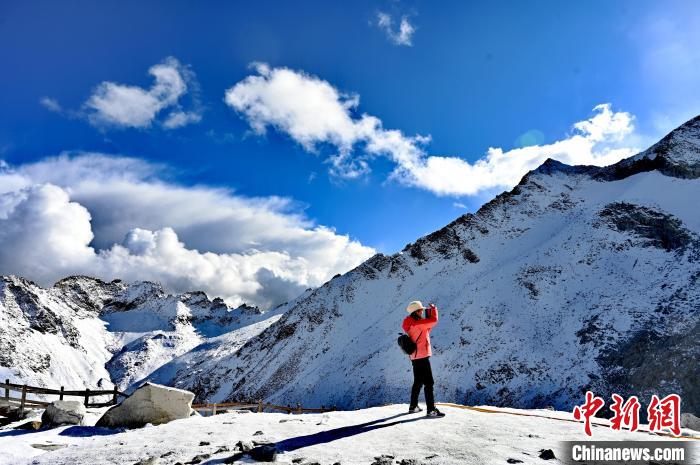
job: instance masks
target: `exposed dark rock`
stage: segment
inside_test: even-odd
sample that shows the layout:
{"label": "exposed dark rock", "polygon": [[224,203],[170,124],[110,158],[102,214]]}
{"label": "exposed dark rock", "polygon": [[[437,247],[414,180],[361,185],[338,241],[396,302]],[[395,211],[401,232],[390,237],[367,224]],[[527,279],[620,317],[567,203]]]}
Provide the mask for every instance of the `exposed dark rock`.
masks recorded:
{"label": "exposed dark rock", "polygon": [[556,458],[554,452],[550,449],[541,449],[539,452],[539,458],[543,459],[544,460],[551,460]]}
{"label": "exposed dark rock", "polygon": [[393,465],[394,460],[395,456],[383,454],[377,457],[374,457],[374,460],[371,465]]}
{"label": "exposed dark rock", "polygon": [[[700,414],[700,386],[697,382],[700,377],[700,366],[697,362],[700,358],[700,322],[684,329],[678,322],[668,321],[660,318],[657,322],[649,322],[649,328],[638,331],[623,341],[601,352],[597,360],[603,369],[603,383],[600,389],[596,388],[603,395],[608,396],[613,392],[624,396],[637,395],[641,402],[648,402],[652,393],[661,397],[674,393],[682,393],[684,410],[694,414]],[[640,414],[643,421],[646,414],[643,410]],[[671,331],[667,326],[674,326],[675,330]]]}
{"label": "exposed dark rock", "polygon": [[618,180],[642,172],[657,170],[664,175],[684,179],[696,179],[700,177],[700,115],[681,125],[639,156],[623,160],[609,167],[603,168],[596,174],[596,179],[607,180]]}
{"label": "exposed dark rock", "polygon": [[656,211],[646,207],[622,202],[617,202],[606,205],[599,215],[610,222],[618,231],[629,232],[637,236],[648,240],[648,244],[669,251],[679,249],[685,249],[693,240],[691,233],[684,227],[681,221],[671,215]]}
{"label": "exposed dark rock", "polygon": [[423,462],[420,461],[416,459],[402,459],[399,463],[399,465],[423,465]]}
{"label": "exposed dark rock", "polygon": [[479,257],[470,249],[469,248],[465,248],[462,252],[464,259],[472,263],[476,263],[480,261]]}
{"label": "exposed dark rock", "polygon": [[289,337],[293,335],[295,331],[296,327],[296,323],[292,324],[290,324],[280,327],[278,333],[277,331],[276,341],[280,341]]}
{"label": "exposed dark rock", "polygon": [[138,462],[134,463],[134,465],[157,465],[160,461],[158,457],[148,457],[148,458],[141,460]]}
{"label": "exposed dark rock", "polygon": [[277,451],[275,446],[271,444],[267,444],[265,445],[261,445],[254,448],[249,451],[249,455],[253,460],[265,462],[271,462],[275,461],[277,455]]}
{"label": "exposed dark rock", "polygon": [[47,451],[53,451],[61,449],[67,447],[67,444],[60,444],[49,443],[45,444],[30,444],[31,447],[42,450]]}
{"label": "exposed dark rock", "polygon": [[198,464],[205,460],[206,460],[211,457],[211,454],[205,454],[199,454],[194,457],[189,461],[184,464],[194,465]]}
{"label": "exposed dark rock", "polygon": [[250,441],[241,441],[243,440],[236,442],[235,448],[243,452],[247,452],[251,450],[254,446],[254,444]]}

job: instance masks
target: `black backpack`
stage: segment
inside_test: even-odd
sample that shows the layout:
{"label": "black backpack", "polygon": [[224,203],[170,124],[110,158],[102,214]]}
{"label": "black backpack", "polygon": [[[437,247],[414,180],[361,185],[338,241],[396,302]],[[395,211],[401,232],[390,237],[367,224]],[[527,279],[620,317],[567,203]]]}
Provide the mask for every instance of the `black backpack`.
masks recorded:
{"label": "black backpack", "polygon": [[[398,333],[400,334],[397,340],[397,342],[401,349],[408,355],[412,355],[417,349],[417,344],[412,340],[408,334],[402,333]],[[419,339],[422,332],[421,332],[417,339]]]}

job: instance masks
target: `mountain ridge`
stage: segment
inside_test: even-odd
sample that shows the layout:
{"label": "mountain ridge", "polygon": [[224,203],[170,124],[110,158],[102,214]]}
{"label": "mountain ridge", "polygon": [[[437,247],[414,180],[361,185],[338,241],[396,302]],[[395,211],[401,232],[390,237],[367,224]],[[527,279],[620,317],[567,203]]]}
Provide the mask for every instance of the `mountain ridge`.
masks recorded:
{"label": "mountain ridge", "polygon": [[[196,291],[170,297],[157,283],[126,284],[118,280],[107,283],[87,277],[65,278],[50,288],[65,298],[64,306],[92,325],[88,330],[108,338],[84,376],[106,375],[125,387],[151,380],[192,390],[202,402],[257,398],[288,403],[303,401],[347,408],[405,400],[411,369],[394,343],[406,302],[419,298],[441,306],[441,321],[434,331],[434,367],[438,397],[443,400],[530,408],[551,406],[568,410],[586,389],[647,397],[673,391],[682,394],[688,411],[700,412],[700,390],[693,381],[700,376],[697,365],[700,297],[700,221],[692,201],[700,192],[700,116],[680,126],[647,150],[608,167],[570,166],[551,159],[525,175],[513,189],[390,255],[378,253],[355,268],[265,313],[250,308],[235,322],[225,304]],[[84,332],[80,325],[57,325],[50,311],[35,315],[26,316],[29,333],[43,329],[50,339],[60,332],[66,345],[77,350]],[[23,290],[12,297],[41,310],[41,300],[57,305],[32,282],[15,278]],[[17,348],[0,331],[0,372]],[[3,279],[0,320],[7,311],[7,277]],[[47,370],[45,357],[33,360],[37,370]],[[129,298],[113,298],[130,287]],[[139,327],[129,327],[136,314]],[[107,324],[116,333],[105,336]]]}
{"label": "mountain ridge", "polygon": [[[244,397],[282,399],[306,397],[350,407],[362,399],[378,403],[404,398],[408,376],[405,367],[403,379],[385,373],[393,366],[401,366],[401,358],[392,342],[399,323],[387,323],[378,338],[352,333],[344,342],[379,340],[381,350],[369,350],[355,361],[358,367],[376,361],[372,371],[384,380],[380,383],[360,373],[355,377],[334,374],[333,365],[353,369],[344,354],[326,355],[334,349],[325,342],[338,334],[333,321],[375,317],[371,313],[352,305],[356,295],[372,287],[372,281],[384,279],[389,287],[381,306],[398,309],[430,283],[422,282],[411,295],[401,290],[432,261],[462,261],[461,268],[484,265],[483,253],[474,245],[488,235],[500,235],[497,246],[526,235],[532,227],[524,220],[542,215],[550,225],[545,237],[524,241],[542,249],[540,255],[552,255],[546,245],[571,232],[570,222],[585,216],[585,230],[578,234],[583,243],[592,233],[601,236],[591,246],[560,263],[542,265],[533,259],[514,272],[506,288],[523,288],[518,304],[543,298],[543,286],[559,280],[564,273],[571,280],[582,279],[575,267],[604,265],[630,299],[641,292],[654,306],[637,298],[634,303],[645,309],[641,312],[609,293],[610,283],[598,283],[592,288],[554,296],[566,307],[586,298],[591,308],[581,309],[581,319],[563,346],[581,345],[567,363],[586,366],[583,375],[572,373],[557,382],[546,356],[538,360],[517,360],[517,351],[480,369],[468,370],[437,389],[442,397],[459,402],[486,403],[532,407],[551,405],[568,409],[584,389],[597,388],[604,392],[616,391],[648,397],[656,385],[668,390],[670,384],[689,398],[688,407],[698,411],[700,396],[690,381],[698,370],[682,361],[693,360],[699,349],[690,342],[697,333],[697,307],[700,297],[692,285],[698,280],[699,221],[693,219],[688,193],[700,193],[695,172],[700,136],[700,118],[694,118],[646,151],[609,167],[569,166],[551,159],[529,173],[511,191],[500,194],[473,214],[465,214],[444,227],[407,245],[402,251],[392,255],[376,254],[358,267],[328,282],[284,313],[280,320],[246,343],[222,373],[234,377],[227,393],[220,389],[200,393],[203,397],[223,400]],[[452,354],[438,352],[434,359],[438,374],[445,370],[458,373],[465,364]],[[644,347],[656,374],[640,365],[629,366],[637,348]],[[677,278],[681,285],[649,280],[634,271],[637,266],[652,274],[662,271],[667,279]],[[675,335],[687,344],[672,354],[659,349],[660,341],[670,341]],[[577,195],[582,190],[593,199],[604,189],[612,196],[586,208],[586,197]],[[671,177],[681,182],[669,184],[677,193],[653,198],[660,184],[667,185]],[[494,309],[505,313],[491,323],[499,328],[508,320],[506,303],[498,302]],[[680,308],[678,323],[656,318],[655,313],[671,313]],[[451,335],[451,340],[464,346],[472,344],[464,334]],[[317,366],[309,373],[294,357],[303,357]],[[474,331],[469,322],[453,318],[450,323],[462,322],[459,333]],[[557,252],[562,254],[577,243],[565,240]],[[482,271],[484,276],[498,275],[498,264]],[[457,271],[441,269],[429,281]],[[624,365],[633,383],[627,383],[619,368]],[[347,391],[336,395],[328,385],[342,386]],[[669,374],[668,363],[675,364],[682,374]],[[620,259],[628,260],[630,270],[619,270]],[[313,343],[305,344],[303,339],[319,331]],[[619,319],[614,312],[615,304],[625,308]],[[644,328],[655,323],[663,325],[657,332]],[[572,319],[556,308],[556,319]],[[673,147],[691,151],[678,157]],[[536,341],[541,328],[529,328]],[[665,355],[654,361],[652,348]],[[473,315],[488,326],[488,317]],[[555,328],[547,328],[548,337],[555,337]],[[679,257],[683,262],[680,271],[674,268]],[[488,352],[469,353],[487,359]],[[388,359],[376,362],[383,352]],[[370,325],[364,332],[377,333]],[[440,344],[438,328],[434,343]],[[186,376],[177,380],[187,386]],[[560,382],[576,384],[569,389]],[[398,277],[402,283],[388,283]],[[520,376],[527,382],[513,382]],[[544,382],[537,377],[550,375]],[[685,247],[671,246],[678,241]],[[677,287],[671,294],[666,288]]]}

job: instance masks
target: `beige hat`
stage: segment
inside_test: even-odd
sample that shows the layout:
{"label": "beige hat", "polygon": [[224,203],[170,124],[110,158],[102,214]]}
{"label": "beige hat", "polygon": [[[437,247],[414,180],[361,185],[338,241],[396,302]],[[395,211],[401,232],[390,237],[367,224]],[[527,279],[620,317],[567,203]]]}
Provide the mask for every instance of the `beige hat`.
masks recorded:
{"label": "beige hat", "polygon": [[424,310],[425,308],[420,301],[413,301],[407,306],[406,310],[408,313],[412,313],[419,310]]}

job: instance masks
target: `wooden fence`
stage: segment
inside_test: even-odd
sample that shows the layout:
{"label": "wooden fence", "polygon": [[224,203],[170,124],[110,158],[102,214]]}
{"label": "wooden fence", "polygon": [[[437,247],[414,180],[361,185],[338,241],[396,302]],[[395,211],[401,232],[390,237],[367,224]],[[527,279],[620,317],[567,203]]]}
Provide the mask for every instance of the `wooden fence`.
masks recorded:
{"label": "wooden fence", "polygon": [[[4,389],[4,396],[0,398],[0,414],[10,414],[13,408],[18,410],[14,413],[22,417],[25,409],[44,408],[51,402],[26,398],[28,394],[45,395],[57,395],[61,401],[66,397],[81,397],[86,407],[102,407],[116,405],[121,397],[128,397],[128,395],[119,391],[115,387],[111,390],[66,390],[62,385],[59,390],[12,383],[7,378],[4,383],[0,383],[0,390]],[[336,410],[335,406],[328,408],[324,406],[320,408],[306,408],[298,404],[294,406],[286,406],[267,403],[260,401],[253,402],[205,403],[192,405],[192,409],[207,414],[216,415],[217,411],[222,411],[234,409],[248,409],[259,412],[270,410],[282,411],[290,414],[315,413],[322,413]],[[91,402],[90,398],[99,396],[112,396],[108,402]],[[10,396],[11,392],[18,392],[20,397]]]}
{"label": "wooden fence", "polygon": [[323,407],[319,408],[305,408],[298,404],[294,407],[289,405],[285,406],[267,403],[260,400],[256,402],[240,402],[218,403],[213,403],[193,404],[192,409],[203,413],[208,412],[212,415],[216,415],[218,411],[223,411],[233,409],[248,409],[260,412],[266,410],[275,410],[285,412],[290,414],[294,413],[298,414],[307,413],[322,413],[336,410],[335,406],[328,408]]}
{"label": "wooden fence", "polygon": [[[118,403],[119,397],[128,397],[128,395],[117,390],[116,386],[111,390],[67,390],[62,386],[58,389],[53,389],[10,383],[8,378],[4,383],[0,383],[0,390],[4,389],[4,396],[0,398],[0,407],[5,407],[8,414],[13,407],[17,409],[17,414],[22,417],[25,409],[34,408],[44,408],[50,404],[49,402],[26,398],[28,394],[44,395],[52,395],[59,396],[59,400],[64,400],[64,396],[73,397],[79,397],[84,399],[83,403],[87,407],[101,407],[115,405]],[[97,396],[111,396],[110,400],[106,402],[90,402],[90,398]],[[12,392],[20,393],[18,397],[14,397],[9,394]]]}

